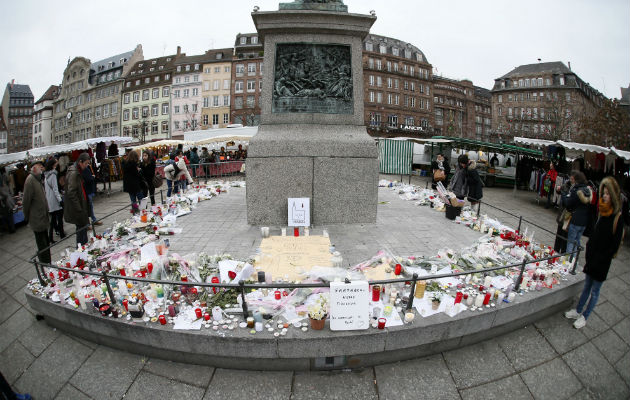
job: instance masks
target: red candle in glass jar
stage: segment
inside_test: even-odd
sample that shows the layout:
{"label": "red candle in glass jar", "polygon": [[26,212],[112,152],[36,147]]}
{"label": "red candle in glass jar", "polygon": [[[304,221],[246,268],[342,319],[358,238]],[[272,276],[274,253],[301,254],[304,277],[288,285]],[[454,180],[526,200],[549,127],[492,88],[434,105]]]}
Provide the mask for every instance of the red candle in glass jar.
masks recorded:
{"label": "red candle in glass jar", "polygon": [[466,292],[466,294],[463,294],[463,299],[466,300],[467,300],[469,296]]}
{"label": "red candle in glass jar", "polygon": [[288,291],[284,290],[282,293],[283,298],[284,297],[288,296]]}
{"label": "red candle in glass jar", "polygon": [[193,295],[197,295],[198,293],[198,291],[196,287],[193,287],[189,289],[188,292]]}
{"label": "red candle in glass jar", "polygon": [[458,291],[456,294],[456,295],[454,303],[456,304],[461,302],[463,297],[463,293]]}
{"label": "red candle in glass jar", "polygon": [[397,264],[395,265],[395,269],[394,271],[395,275],[400,275],[402,271],[402,266],[401,264]]}
{"label": "red candle in glass jar", "polygon": [[205,321],[209,321],[210,319],[210,314],[208,313],[204,313],[203,317]]}
{"label": "red candle in glass jar", "polygon": [[149,262],[147,265],[147,267],[148,273],[152,273],[153,269],[153,264]]}
{"label": "red candle in glass jar", "polygon": [[175,317],[177,315],[176,310],[174,305],[169,305],[168,308],[168,312],[171,317]]}
{"label": "red candle in glass jar", "polygon": [[161,325],[165,325],[166,323],[166,319],[164,315],[160,315],[158,318],[159,321]]}
{"label": "red candle in glass jar", "polygon": [[386,319],[384,318],[379,318],[378,321],[378,329],[384,329],[386,324]]}
{"label": "red candle in glass jar", "polygon": [[[211,283],[220,283],[218,277],[215,276],[211,278]],[[217,287],[213,287],[212,289],[215,294],[217,293],[218,289]]]}
{"label": "red candle in glass jar", "polygon": [[275,291],[274,295],[276,300],[280,300],[282,295],[280,291],[278,290],[276,291]]}
{"label": "red candle in glass jar", "polygon": [[202,310],[200,308],[196,308],[195,310],[195,314],[197,319],[202,318]]}
{"label": "red candle in glass jar", "polygon": [[485,295],[483,302],[483,305],[488,305],[490,301],[491,297],[491,294],[488,292],[486,292]]}
{"label": "red candle in glass jar", "polygon": [[122,304],[124,307],[127,312],[128,310],[128,300],[126,299],[125,298],[122,302]]}
{"label": "red candle in glass jar", "polygon": [[294,229],[294,235],[295,237],[299,237],[299,229],[300,228],[296,227]]}
{"label": "red candle in glass jar", "polygon": [[124,268],[125,267],[121,267],[120,269],[119,267],[119,274],[122,276],[126,276],[126,272]]}
{"label": "red candle in glass jar", "polygon": [[188,278],[187,275],[181,275],[180,281],[181,280],[183,282],[188,282]]}
{"label": "red candle in glass jar", "polygon": [[378,302],[380,299],[380,295],[381,289],[379,285],[373,285],[372,288],[372,301],[374,302]]}

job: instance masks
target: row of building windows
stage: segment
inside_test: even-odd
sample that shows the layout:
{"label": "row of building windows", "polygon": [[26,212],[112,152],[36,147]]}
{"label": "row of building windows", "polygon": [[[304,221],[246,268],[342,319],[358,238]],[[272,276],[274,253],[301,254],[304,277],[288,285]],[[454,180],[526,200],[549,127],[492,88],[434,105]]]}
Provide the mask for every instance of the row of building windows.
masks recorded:
{"label": "row of building windows", "polygon": [[204,97],[203,100],[203,106],[204,108],[213,107],[219,107],[230,106],[230,95],[226,95],[220,96],[216,95],[218,96],[212,96],[212,98],[208,97]]}
{"label": "row of building windows", "polygon": [[[385,68],[387,72],[402,73],[407,75],[416,77],[427,80],[429,79],[429,70],[422,68],[418,68],[418,73],[416,76],[416,68],[407,64],[389,61],[386,61]],[[380,59],[368,58],[368,69],[383,70],[383,61]]]}
{"label": "row of building windows", "polygon": [[9,105],[12,106],[32,106],[33,104],[33,100],[31,99],[14,98],[10,98]]}
{"label": "row of building windows", "polygon": [[[544,81],[544,86],[551,86],[553,81],[549,78],[535,77],[537,78],[521,78],[517,80],[508,81],[507,87],[515,88],[542,87]],[[559,85],[565,85],[565,76],[559,76],[558,81]],[[506,88],[506,82],[502,80],[501,84],[501,88]]]}
{"label": "row of building windows", "polygon": [[[150,106],[143,106],[142,108],[136,107],[129,109],[127,108],[123,110],[123,121],[128,121],[130,118],[135,120],[140,118],[140,113],[142,113],[142,119],[150,116],[158,116],[160,111],[160,104],[154,104]],[[169,115],[169,103],[161,103],[161,115]]]}
{"label": "row of building windows", "polygon": [[[403,56],[408,59],[412,59],[413,53],[410,49],[401,49],[397,47],[393,46],[390,47],[391,51],[391,55],[399,57]],[[378,44],[378,52],[382,54],[388,54],[388,47],[383,44]],[[365,42],[365,50],[367,51],[374,52],[375,47],[372,42]],[[424,57],[419,53],[415,54],[416,61],[422,62]]]}
{"label": "row of building windows", "polygon": [[17,116],[28,115],[32,115],[33,111],[32,108],[9,108],[9,116]]}
{"label": "row of building windows", "polygon": [[[190,97],[191,93],[191,89],[184,89],[182,90],[178,89],[174,89],[173,92],[173,98],[185,97],[184,98]],[[198,96],[199,94],[199,89],[197,88],[193,88],[192,91],[192,96]]]}
{"label": "row of building windows", "polygon": [[67,99],[63,102],[58,102],[55,108],[55,112],[61,112],[63,107],[64,111],[65,110],[84,104],[90,103],[94,100],[98,100],[112,96],[117,96],[120,91],[119,85],[115,85],[104,88],[101,88],[96,90]]}
{"label": "row of building windows", "polygon": [[[549,120],[556,117],[558,112],[564,113],[567,118],[571,117],[572,113],[571,108],[567,108],[563,110],[548,110],[546,115],[545,112],[545,108],[517,108],[507,107],[507,117],[510,118],[514,117],[524,119],[538,119],[542,120],[546,119]],[[504,111],[502,107],[498,107],[497,112],[497,116],[503,116]]]}
{"label": "row of building windows", "polygon": [[[212,125],[218,125],[219,123],[219,119],[220,115],[218,114],[213,114],[211,115],[212,121]],[[202,117],[202,124],[206,126],[209,125],[209,120],[210,116],[208,114],[204,114]],[[229,124],[229,113],[224,113],[223,116],[222,123],[225,124]]]}
{"label": "row of building windows", "polygon": [[[383,80],[381,76],[369,75],[368,82],[369,86],[383,87]],[[399,79],[388,77],[386,80],[387,84],[387,88],[392,89],[400,89],[400,83]],[[402,86],[403,90],[416,91],[416,82],[411,81],[403,80]],[[420,93],[425,93],[428,95],[430,91],[429,86],[425,86],[425,85],[421,83],[417,85]]]}
{"label": "row of building windows", "polygon": [[[404,95],[402,96],[403,104],[406,107],[414,108],[417,107],[421,109],[430,110],[429,100],[421,97],[416,100],[416,97]],[[401,96],[398,94],[386,93],[386,103],[389,105],[401,105]],[[377,92],[369,91],[368,96],[370,103],[383,103],[383,92]]]}
{"label": "row of building windows", "polygon": [[[507,94],[507,101],[510,102],[541,101],[541,102],[545,100],[549,101],[553,100],[556,101],[558,100],[558,92],[527,92],[524,93]],[[572,97],[570,92],[565,92],[564,98],[567,102],[571,102]],[[497,103],[503,103],[503,95],[497,95]]]}
{"label": "row of building windows", "polygon": [[245,99],[246,103],[244,105],[244,98],[240,96],[234,98],[234,105],[235,109],[243,109],[245,105],[247,109],[248,108],[254,108],[255,106],[255,96],[251,95],[245,97]]}
{"label": "row of building windows", "polygon": [[[256,80],[248,80],[246,81],[247,87],[247,92],[255,92],[256,90]],[[243,81],[235,81],[235,93],[243,93],[244,89],[244,86],[245,82]],[[258,90],[262,91],[262,80],[259,80],[258,86]]]}
{"label": "row of building windows", "polygon": [[[230,88],[230,80],[228,79],[224,79],[223,81],[223,85],[221,88],[221,81],[219,80],[208,81],[204,81],[204,91],[208,91],[213,90],[215,91],[223,89],[224,90],[229,90]],[[212,83],[212,88],[211,86]]]}
{"label": "row of building windows", "polygon": [[[189,83],[191,79],[191,75],[185,75],[187,76],[183,76],[183,82],[185,83]],[[174,82],[175,84],[179,84],[182,83],[182,77],[180,76],[174,78]],[[196,75],[192,75],[192,82],[199,82],[199,76],[197,73]]]}
{"label": "row of building windows", "polygon": [[12,125],[23,125],[32,123],[32,118],[12,118],[10,119],[9,120],[9,124]]}
{"label": "row of building windows", "polygon": [[[148,84],[151,83],[151,77],[145,77],[144,80],[144,84]],[[160,75],[157,75],[153,77],[153,82],[160,82]],[[142,80],[141,79],[137,79],[136,81],[135,79],[135,86],[138,86],[142,84]],[[125,87],[127,88],[131,87],[131,83],[133,83],[129,80],[128,79],[125,83]],[[168,81],[170,78],[170,74],[165,74],[164,77],[164,81]],[[133,70],[132,73],[133,75]]]}
{"label": "row of building windows", "polygon": [[[216,73],[221,73],[221,66],[215,66],[214,68],[210,67],[208,67],[204,68],[204,73],[206,74],[210,74],[213,70],[215,74]],[[224,73],[228,73],[231,71],[231,67],[229,66],[224,66]]]}
{"label": "row of building windows", "polygon": [[[158,135],[160,126],[162,134],[167,134],[169,130],[169,126],[168,121],[161,121],[161,123],[155,121],[148,123],[144,126],[144,131],[145,135]],[[131,127],[126,125],[123,129],[123,136],[129,137],[130,135],[134,137],[139,137],[141,126],[135,126]]]}
{"label": "row of building windows", "polygon": [[[149,100],[151,94],[151,99],[156,99],[160,97],[160,88],[154,88],[150,90],[146,89],[141,92],[139,90],[132,93],[125,93],[123,96],[123,104],[130,104],[132,97],[134,102],[139,102],[142,93],[142,100],[144,101]],[[170,93],[170,86],[165,86],[161,88],[162,97],[169,97]]]}

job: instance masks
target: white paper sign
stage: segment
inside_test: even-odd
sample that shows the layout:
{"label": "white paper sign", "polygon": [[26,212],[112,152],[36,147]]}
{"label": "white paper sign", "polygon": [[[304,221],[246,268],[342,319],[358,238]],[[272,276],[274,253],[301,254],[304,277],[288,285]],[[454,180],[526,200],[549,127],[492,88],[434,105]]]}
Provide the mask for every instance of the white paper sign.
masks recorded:
{"label": "white paper sign", "polygon": [[310,198],[288,198],[288,226],[294,226],[292,227],[303,226],[305,227],[310,226]]}
{"label": "white paper sign", "polygon": [[370,298],[369,287],[367,281],[355,281],[350,283],[338,282],[331,282],[330,287],[330,299],[329,303],[330,309],[330,330],[359,330],[368,329],[369,325],[369,304]]}

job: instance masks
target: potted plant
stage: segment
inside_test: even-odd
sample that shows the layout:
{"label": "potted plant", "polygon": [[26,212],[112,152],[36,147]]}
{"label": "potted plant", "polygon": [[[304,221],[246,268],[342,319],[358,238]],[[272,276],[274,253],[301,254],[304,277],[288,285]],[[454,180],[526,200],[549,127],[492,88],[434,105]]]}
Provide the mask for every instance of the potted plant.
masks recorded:
{"label": "potted plant", "polygon": [[441,294],[438,292],[433,292],[432,297],[431,295],[432,304],[432,308],[433,310],[437,310],[439,308],[441,301]]}
{"label": "potted plant", "polygon": [[324,327],[327,314],[327,303],[326,298],[320,295],[316,302],[309,307],[308,314],[310,319],[311,329],[316,330],[322,330]]}

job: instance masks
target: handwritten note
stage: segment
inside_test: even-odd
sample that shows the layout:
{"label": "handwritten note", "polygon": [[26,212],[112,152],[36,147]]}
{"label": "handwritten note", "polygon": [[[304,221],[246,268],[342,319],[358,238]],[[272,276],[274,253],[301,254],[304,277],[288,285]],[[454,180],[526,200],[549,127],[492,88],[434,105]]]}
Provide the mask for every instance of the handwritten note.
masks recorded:
{"label": "handwritten note", "polygon": [[274,236],[262,239],[260,247],[261,253],[256,258],[256,265],[257,269],[269,274],[275,279],[287,277],[291,280],[303,280],[305,275],[314,266],[331,266],[330,241],[327,237],[310,235],[297,237],[289,236],[284,237],[280,236]]}
{"label": "handwritten note", "polygon": [[369,289],[367,281],[355,281],[350,283],[336,282],[332,282],[330,286],[330,330],[361,330],[369,328]]}

